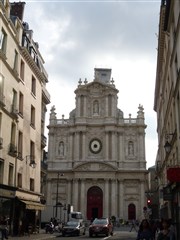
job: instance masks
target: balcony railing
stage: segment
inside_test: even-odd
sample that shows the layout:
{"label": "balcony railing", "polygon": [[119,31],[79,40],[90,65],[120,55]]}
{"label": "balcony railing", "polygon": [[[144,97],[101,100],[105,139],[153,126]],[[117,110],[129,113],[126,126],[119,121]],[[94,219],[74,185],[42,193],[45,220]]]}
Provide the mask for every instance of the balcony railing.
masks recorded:
{"label": "balcony railing", "polygon": [[3,147],[3,138],[0,137],[0,149],[4,148]]}
{"label": "balcony railing", "polygon": [[42,133],[41,135],[41,142],[42,146],[44,146],[45,147],[47,143],[47,139]]}
{"label": "balcony railing", "polygon": [[12,143],[10,143],[9,146],[9,152],[8,150],[9,155],[13,156],[14,157],[18,156],[17,155],[17,147]]}
{"label": "balcony railing", "polygon": [[5,105],[5,96],[2,94],[0,94],[0,105],[4,107]]}

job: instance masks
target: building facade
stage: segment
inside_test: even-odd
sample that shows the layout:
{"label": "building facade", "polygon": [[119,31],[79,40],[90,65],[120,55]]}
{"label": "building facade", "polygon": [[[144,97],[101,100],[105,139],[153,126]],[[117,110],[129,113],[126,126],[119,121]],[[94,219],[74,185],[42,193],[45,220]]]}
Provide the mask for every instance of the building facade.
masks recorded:
{"label": "building facade", "polygon": [[161,2],[159,26],[158,51],[157,60],[157,67],[155,91],[154,105],[154,109],[157,113],[157,118],[158,148],[156,163],[156,171],[158,179],[160,212],[160,217],[167,218],[171,218],[176,228],[177,239],[180,239],[180,188],[179,184],[180,180],[180,1],[172,1],[169,0]]}
{"label": "building facade", "polygon": [[28,23],[23,22],[23,16],[25,3],[21,2],[11,3],[7,0],[1,0],[0,3],[0,215],[9,219],[9,227],[11,234],[17,235],[26,228],[25,223],[32,227],[32,231],[40,217],[40,211],[45,208],[41,202],[42,194],[40,190],[41,174],[41,162],[46,141],[44,134],[46,106],[50,101],[50,96],[46,89],[46,84],[48,81],[48,77],[43,65],[44,61],[39,51],[38,43],[33,41],[33,31],[29,29]]}
{"label": "building facade", "polygon": [[75,91],[75,109],[70,112],[69,119],[57,119],[54,105],[51,110],[48,128],[49,134],[47,180],[47,197],[46,209],[43,213],[45,222],[54,216],[62,221],[66,220],[66,210],[68,205],[72,206],[74,211],[81,211],[85,219],[89,220],[98,217],[109,217],[113,216],[124,219],[140,219],[143,215],[143,208],[146,204],[145,198],[146,182],[145,135],[145,126],[143,107],[139,104],[137,118],[132,118],[130,114],[128,118],[124,118],[123,113],[117,106],[118,102],[118,92],[111,77],[111,69],[106,69],[96,68],[95,73],[94,80],[90,82],[79,80],[77,89]]}

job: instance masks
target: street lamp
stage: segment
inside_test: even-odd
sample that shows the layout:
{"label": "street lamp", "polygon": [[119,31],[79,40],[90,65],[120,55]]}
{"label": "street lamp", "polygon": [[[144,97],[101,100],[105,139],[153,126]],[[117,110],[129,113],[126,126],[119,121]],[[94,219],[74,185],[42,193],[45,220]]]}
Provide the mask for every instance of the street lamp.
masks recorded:
{"label": "street lamp", "polygon": [[57,177],[58,175],[57,182],[56,196],[56,202],[55,211],[56,209],[55,214],[56,219],[57,217],[58,207],[62,207],[62,203],[59,202],[58,194],[59,182],[59,178],[60,176],[64,176],[64,174],[62,173],[58,173]]}
{"label": "street lamp", "polygon": [[35,160],[35,156],[33,155],[28,155],[25,157],[26,161],[26,165],[27,164],[29,160],[29,166],[31,166],[33,168],[37,167],[36,166]]}
{"label": "street lamp", "polygon": [[64,224],[66,221],[65,222],[66,219],[66,210],[67,212],[66,204],[64,204],[64,209],[63,207],[64,215]]}
{"label": "street lamp", "polygon": [[164,146],[166,153],[170,153],[172,146],[171,142],[170,144],[168,140],[171,135],[173,139],[174,133],[170,133],[165,135],[167,136],[164,138],[166,138],[166,142]]}

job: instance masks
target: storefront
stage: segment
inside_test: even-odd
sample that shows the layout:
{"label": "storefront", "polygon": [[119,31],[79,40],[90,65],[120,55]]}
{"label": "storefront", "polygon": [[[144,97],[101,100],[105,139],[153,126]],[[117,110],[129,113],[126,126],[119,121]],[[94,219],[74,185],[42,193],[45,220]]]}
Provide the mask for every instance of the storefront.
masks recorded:
{"label": "storefront", "polygon": [[[18,189],[18,188],[13,187],[1,184],[0,185],[0,215],[6,217],[8,223],[8,227],[10,235],[15,236],[23,234],[24,232],[28,232],[30,233],[38,231],[41,219],[40,220],[41,215],[41,211],[45,209],[45,205],[40,203],[40,201],[34,201],[23,198],[24,199],[22,199],[16,196],[20,195]],[[25,197],[29,194],[23,192],[22,197],[24,193]]]}
{"label": "storefront", "polygon": [[24,233],[28,233],[30,234],[39,231],[41,211],[44,210],[45,206],[39,202],[36,202],[22,199],[16,198],[15,201],[15,209],[14,220],[13,235],[23,235]]}
{"label": "storefront", "polygon": [[9,229],[11,233],[11,231],[13,226],[13,206],[15,198],[15,195],[17,188],[1,184],[0,185],[0,214],[1,216],[5,216],[7,220]]}
{"label": "storefront", "polygon": [[167,178],[169,182],[168,186],[169,192],[171,196],[170,201],[170,209],[172,221],[174,224],[176,231],[176,239],[180,239],[180,168],[178,167],[173,167],[175,168],[171,168],[167,169]]}

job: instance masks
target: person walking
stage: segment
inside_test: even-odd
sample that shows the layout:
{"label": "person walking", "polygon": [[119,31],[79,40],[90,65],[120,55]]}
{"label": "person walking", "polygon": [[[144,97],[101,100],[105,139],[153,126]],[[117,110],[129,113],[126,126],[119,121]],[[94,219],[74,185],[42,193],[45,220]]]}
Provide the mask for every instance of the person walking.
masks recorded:
{"label": "person walking", "polygon": [[136,221],[133,219],[131,223],[131,227],[129,231],[130,232],[134,229],[137,233],[136,225]]}
{"label": "person walking", "polygon": [[0,220],[0,224],[1,236],[1,240],[3,240],[5,239],[3,238],[8,239],[8,234],[7,221],[5,216],[3,216]]}
{"label": "person walking", "polygon": [[158,233],[157,240],[177,240],[175,239],[175,235],[174,231],[170,228],[170,222],[168,220],[164,219],[162,222],[162,230]]}
{"label": "person walking", "polygon": [[153,233],[150,225],[147,219],[143,219],[141,223],[140,224],[136,240],[154,240],[153,235]]}

